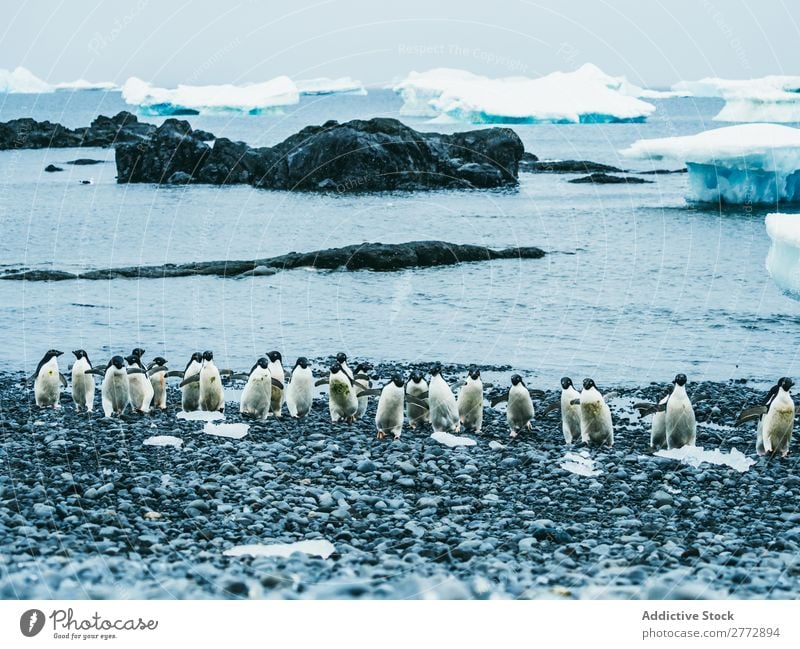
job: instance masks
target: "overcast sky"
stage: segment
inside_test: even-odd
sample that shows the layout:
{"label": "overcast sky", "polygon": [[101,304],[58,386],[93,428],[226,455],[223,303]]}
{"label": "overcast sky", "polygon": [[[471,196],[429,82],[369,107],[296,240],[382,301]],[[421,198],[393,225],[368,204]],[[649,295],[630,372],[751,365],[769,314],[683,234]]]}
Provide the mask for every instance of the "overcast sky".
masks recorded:
{"label": "overcast sky", "polygon": [[22,65],[51,83],[80,78],[121,82],[133,75],[162,85],[262,81],[283,73],[296,79],[350,75],[370,85],[385,83],[412,71],[444,66],[462,68],[491,76],[538,75],[593,62],[612,75],[624,74],[636,84],[655,86],[712,75],[730,78],[748,78],[773,73],[800,74],[799,29],[791,0],[529,0],[403,0],[396,2],[341,0],[218,0],[214,1],[130,0],[125,2],[21,0],[6,7],[0,33],[0,69]]}

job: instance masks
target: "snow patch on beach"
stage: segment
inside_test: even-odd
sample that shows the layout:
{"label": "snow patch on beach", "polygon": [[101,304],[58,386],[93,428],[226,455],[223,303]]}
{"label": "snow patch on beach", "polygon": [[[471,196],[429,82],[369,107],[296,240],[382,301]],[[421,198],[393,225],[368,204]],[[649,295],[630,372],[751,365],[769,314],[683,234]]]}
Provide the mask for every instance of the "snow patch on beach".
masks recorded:
{"label": "snow patch on beach", "polygon": [[249,425],[241,423],[228,423],[216,424],[208,421],[203,428],[203,432],[210,435],[235,439],[240,439],[248,435]]}
{"label": "snow patch on beach", "polygon": [[174,436],[166,435],[159,435],[157,436],[152,436],[147,438],[143,441],[143,445],[152,446],[169,446],[177,448],[181,447],[183,443],[182,439]]}
{"label": "snow patch on beach", "polygon": [[600,469],[595,467],[595,462],[590,456],[588,451],[584,450],[577,453],[571,452],[567,452],[561,462],[560,467],[565,470],[580,476],[591,477],[599,475],[604,472]]}
{"label": "snow patch on beach", "polygon": [[431,438],[440,443],[451,448],[465,446],[476,446],[476,440],[466,437],[453,435],[453,434],[445,432],[435,432],[431,434]]}
{"label": "snow patch on beach", "polygon": [[718,449],[708,450],[698,446],[685,446],[677,449],[662,450],[655,453],[656,456],[672,459],[696,468],[705,463],[730,467],[741,473],[747,471],[756,461],[746,456],[734,447],[728,454],[722,452]]}
{"label": "snow patch on beach", "polygon": [[222,420],[224,419],[224,414],[217,411],[210,412],[206,411],[181,411],[177,413],[176,418],[179,419],[191,421],[201,421],[208,422]]}
{"label": "snow patch on beach", "polygon": [[336,551],[332,543],[326,540],[305,540],[299,542],[284,544],[259,544],[239,545],[224,551],[224,556],[239,557],[243,556],[262,557],[288,557],[297,552],[326,559]]}

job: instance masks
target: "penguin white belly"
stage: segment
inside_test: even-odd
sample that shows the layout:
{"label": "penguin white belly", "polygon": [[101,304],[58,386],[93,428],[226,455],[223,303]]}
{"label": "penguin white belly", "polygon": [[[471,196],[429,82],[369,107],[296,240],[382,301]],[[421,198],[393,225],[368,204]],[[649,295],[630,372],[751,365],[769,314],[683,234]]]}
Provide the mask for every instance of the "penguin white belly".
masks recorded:
{"label": "penguin white belly", "polygon": [[200,386],[199,399],[201,410],[210,412],[223,411],[225,406],[224,393],[219,373],[215,367],[203,367],[200,372],[200,378],[199,382]]}
{"label": "penguin white belly", "polygon": [[[200,386],[198,381],[184,385],[181,389],[182,396],[181,399],[181,406],[184,411],[189,412],[199,410],[200,406]],[[200,369],[199,364],[194,367],[190,367],[184,374],[184,380],[199,373]]]}
{"label": "penguin white belly", "polygon": [[579,393],[574,389],[562,390],[561,401],[562,430],[566,444],[571,444],[579,440],[581,436],[580,413],[580,406],[571,404],[571,401],[580,397]]}
{"label": "penguin white belly", "polygon": [[665,423],[667,447],[670,449],[683,447],[688,445],[692,446],[695,445],[696,435],[696,424],[694,411],[688,399],[682,399],[676,403],[675,397],[668,399],[665,415]]}
{"label": "penguin white belly", "polygon": [[146,374],[139,373],[129,375],[129,386],[130,402],[133,409],[145,413],[149,412],[154,393],[152,385]]}
{"label": "penguin white belly", "polygon": [[119,371],[111,371],[106,373],[102,387],[102,404],[105,416],[109,417],[113,414],[122,414],[130,401],[129,388],[129,382],[127,374],[124,369]]}
{"label": "penguin white belly", "polygon": [[522,384],[518,384],[511,387],[509,391],[506,418],[512,437],[516,436],[522,429],[526,428],[531,429],[531,421],[534,416],[534,411],[533,404],[527,389]]}
{"label": "penguin white belly", "polygon": [[[406,414],[408,418],[410,427],[414,429],[419,425],[430,420],[430,414],[428,409],[418,405],[406,401]],[[406,390],[409,395],[419,398],[428,391],[428,385],[423,381],[417,384],[412,382],[407,384]]]}
{"label": "penguin white belly", "polygon": [[[357,419],[362,417],[366,410],[367,409],[369,397],[367,395],[362,397],[358,397],[358,407],[355,416]],[[371,388],[371,381],[365,381],[357,378],[354,382],[357,393]]]}
{"label": "penguin white belly", "polygon": [[784,457],[788,452],[793,430],[795,411],[792,402],[787,404],[774,403],[762,419],[762,438],[763,448],[766,453],[780,453]]}
{"label": "penguin white belly", "polygon": [[332,422],[337,422],[344,419],[349,420],[353,418],[358,408],[358,401],[353,388],[345,377],[339,378],[334,375],[329,381],[329,410]]}
{"label": "penguin white belly", "polygon": [[380,397],[375,420],[377,429],[379,433],[388,434],[392,434],[396,440],[401,436],[404,414],[404,393],[403,389],[399,387],[388,392],[384,390]]}
{"label": "penguin white belly", "polygon": [[456,433],[460,431],[460,423],[456,401],[449,387],[445,384],[443,379],[437,380],[438,376],[431,381],[429,393],[430,417],[431,424],[434,432],[443,432]]}
{"label": "penguin white belly", "polygon": [[613,446],[613,427],[610,410],[603,400],[593,400],[580,403],[581,413],[581,434],[583,440],[589,442],[600,445],[607,443],[609,446]]}
{"label": "penguin white belly", "polygon": [[286,390],[286,403],[290,416],[297,418],[305,417],[310,411],[313,399],[313,376],[309,368],[306,371],[300,370],[293,373],[291,381]]}
{"label": "penguin white belly", "polygon": [[651,427],[651,432],[650,445],[652,449],[659,450],[667,448],[666,417],[666,412],[662,411],[657,411],[653,416]]}
{"label": "penguin white belly", "polygon": [[82,408],[86,408],[87,412],[92,412],[93,408],[95,389],[95,384],[93,376],[85,374],[85,371],[90,368],[84,358],[80,358],[73,366],[72,371],[72,397],[78,411]]}
{"label": "penguin white belly", "polygon": [[461,424],[477,433],[481,433],[483,416],[483,389],[482,382],[475,381],[469,383],[461,388],[457,402],[459,417]]}
{"label": "penguin white belly", "polygon": [[166,409],[166,397],[167,393],[166,376],[166,372],[159,372],[149,378],[153,391],[152,406],[161,409]]}
{"label": "penguin white belly", "polygon": [[257,375],[254,371],[249,378],[243,390],[240,402],[240,413],[254,416],[265,420],[269,414],[271,406],[272,389],[271,376],[269,370]]}
{"label": "penguin white belly", "polygon": [[757,426],[756,443],[756,450],[758,455],[763,455],[767,452],[764,447],[763,434],[763,430],[764,416],[759,421]]}
{"label": "penguin white belly", "polygon": [[36,405],[42,407],[47,407],[51,406],[55,408],[60,407],[60,378],[58,366],[54,357],[42,366],[37,375],[34,384],[34,392]]}

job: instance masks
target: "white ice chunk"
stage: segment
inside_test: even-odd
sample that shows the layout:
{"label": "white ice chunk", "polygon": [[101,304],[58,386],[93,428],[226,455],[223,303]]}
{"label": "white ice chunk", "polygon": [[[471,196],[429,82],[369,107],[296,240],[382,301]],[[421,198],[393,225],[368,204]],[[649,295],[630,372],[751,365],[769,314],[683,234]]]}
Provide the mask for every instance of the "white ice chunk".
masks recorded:
{"label": "white ice chunk", "polygon": [[152,436],[147,438],[143,441],[143,445],[154,446],[171,446],[179,449],[183,443],[182,439],[174,436],[166,435],[159,435],[157,436]]}
{"label": "white ice chunk", "polygon": [[37,77],[27,69],[22,67],[17,67],[12,71],[5,69],[0,69],[0,93],[45,93],[50,92],[54,89],[50,84]]}
{"label": "white ice chunk", "polygon": [[350,77],[342,77],[337,79],[323,78],[319,78],[297,81],[296,84],[301,95],[317,95],[340,94],[366,95],[367,91],[361,82]]}
{"label": "white ice chunk", "polygon": [[782,125],[757,123],[738,125],[705,131],[691,136],[638,140],[621,154],[636,159],[660,160],[665,159],[684,161],[689,173],[689,200],[704,202],[723,202],[733,204],[773,203],[777,201],[800,201],[800,130]]}
{"label": "white ice chunk", "polygon": [[82,79],[76,79],[78,80],[67,82],[62,82],[55,85],[53,90],[60,91],[106,91],[119,90],[120,88],[113,82],[93,82]]}
{"label": "white ice chunk", "polygon": [[129,78],[122,87],[122,98],[129,104],[138,106],[140,112],[147,115],[171,115],[193,113],[213,114],[233,112],[256,114],[275,107],[297,104],[299,100],[299,92],[295,83],[286,76],[280,76],[266,82],[236,86],[231,84],[202,86],[179,85],[173,89],[158,88],[149,83],[135,77]]}
{"label": "white ice chunk", "polygon": [[461,436],[457,436],[446,432],[435,432],[430,435],[432,439],[451,448],[463,446],[475,446],[477,442],[473,439]]}
{"label": "white ice chunk", "polygon": [[595,468],[595,462],[590,456],[588,452],[584,450],[579,453],[567,452],[561,462],[560,467],[565,470],[581,476],[591,477],[602,474],[602,470]]}
{"label": "white ice chunk", "polygon": [[401,115],[436,117],[441,114],[460,121],[475,123],[529,123],[542,122],[577,123],[642,121],[655,110],[654,106],[633,96],[644,91],[621,77],[611,77],[589,63],[573,72],[556,72],[540,78],[532,79],[524,77],[488,78],[462,70],[439,68],[422,73],[413,72],[393,88],[404,99]]}
{"label": "white ice chunk", "polygon": [[495,440],[493,440],[489,442],[489,448],[496,451],[505,449],[506,447],[505,445]]}
{"label": "white ice chunk", "polygon": [[242,423],[227,423],[217,424],[209,422],[204,425],[203,431],[204,433],[217,436],[236,439],[240,439],[246,436],[249,429],[249,425]]}
{"label": "white ice chunk", "polygon": [[176,418],[179,419],[191,421],[202,421],[206,422],[222,420],[224,419],[224,414],[217,411],[210,412],[206,411],[192,411],[188,412],[184,411],[177,412]]}
{"label": "white ice chunk", "polygon": [[662,450],[655,453],[656,456],[673,459],[696,468],[705,463],[727,466],[732,468],[739,472],[746,472],[756,461],[746,456],[734,447],[729,454],[722,453],[719,449],[707,450],[698,446],[685,446],[677,449]]}
{"label": "white ice chunk", "polygon": [[259,544],[239,545],[224,551],[224,556],[238,557],[242,556],[265,557],[288,557],[295,552],[299,552],[312,556],[316,556],[326,559],[336,550],[333,544],[326,540],[306,540],[298,542],[285,544]]}
{"label": "white ice chunk", "polygon": [[792,214],[773,213],[766,216],[766,231],[771,240],[771,246],[767,255],[766,262],[767,271],[779,288],[795,298],[800,298],[800,215]]}

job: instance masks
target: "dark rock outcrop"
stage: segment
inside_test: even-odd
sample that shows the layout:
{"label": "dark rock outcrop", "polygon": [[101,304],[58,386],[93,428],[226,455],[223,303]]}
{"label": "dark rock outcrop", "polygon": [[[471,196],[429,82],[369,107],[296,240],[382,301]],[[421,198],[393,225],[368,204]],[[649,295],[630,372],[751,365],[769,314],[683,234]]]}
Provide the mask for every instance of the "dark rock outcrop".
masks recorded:
{"label": "dark rock outcrop", "polygon": [[535,155],[530,158],[526,158],[521,162],[519,171],[531,173],[618,173],[624,170],[612,166],[589,161],[571,160],[538,160]]}
{"label": "dark rock outcrop", "polygon": [[688,173],[688,169],[684,167],[679,169],[656,169],[644,171],[636,172],[640,175],[662,175],[673,174]]}
{"label": "dark rock outcrop", "polygon": [[636,177],[626,176],[616,176],[604,173],[593,173],[589,175],[569,180],[568,182],[578,184],[590,183],[595,184],[638,184],[651,183],[651,181]]}
{"label": "dark rock outcrop", "polygon": [[137,267],[123,267],[74,273],[54,270],[30,269],[6,270],[0,277],[6,280],[57,281],[74,279],[101,280],[124,278],[158,278],[208,275],[226,277],[273,274],[278,271],[302,268],[315,268],[321,270],[363,270],[383,272],[503,259],[540,259],[546,253],[537,247],[522,247],[497,250],[478,245],[456,244],[438,241],[415,241],[399,244],[366,243],[305,253],[292,252],[278,257],[253,260],[229,260]]}
{"label": "dark rock outcrop", "polygon": [[118,182],[166,182],[176,170],[189,173],[195,182],[218,184],[245,183],[268,189],[312,191],[358,192],[454,188],[490,188],[516,185],[519,162],[524,149],[517,135],[511,129],[493,128],[448,135],[418,132],[393,119],[376,118],[342,123],[330,121],[321,126],[309,126],[275,146],[255,149],[243,143],[218,138],[211,149],[186,123],[173,119],[166,120],[145,145],[120,145],[116,150]]}
{"label": "dark rock outcrop", "polygon": [[58,172],[63,171],[63,168],[56,166],[52,164],[48,164],[43,171],[51,173],[54,172]]}
{"label": "dark rock outcrop", "polygon": [[106,161],[87,158],[80,158],[75,160],[67,161],[65,164],[80,166],[86,166],[98,164],[102,164]]}
{"label": "dark rock outcrop", "polygon": [[122,142],[133,143],[148,140],[156,130],[155,125],[140,123],[135,115],[125,110],[112,117],[99,116],[87,127],[70,129],[60,124],[44,121],[39,122],[31,118],[22,118],[0,123],[0,150],[21,149],[88,147],[108,147]]}

